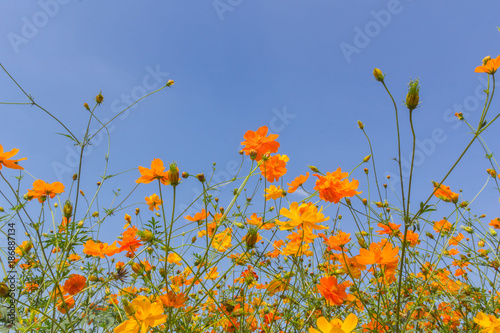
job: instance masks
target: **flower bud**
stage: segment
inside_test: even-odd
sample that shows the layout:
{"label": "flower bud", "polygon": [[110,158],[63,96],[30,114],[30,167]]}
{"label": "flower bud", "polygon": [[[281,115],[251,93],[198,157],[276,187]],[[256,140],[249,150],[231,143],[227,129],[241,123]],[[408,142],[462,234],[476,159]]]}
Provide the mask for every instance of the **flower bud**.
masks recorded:
{"label": "flower bud", "polygon": [[364,128],[364,124],[362,122],[358,120],[357,124],[358,122],[358,127],[363,130]]}
{"label": "flower bud", "polygon": [[316,167],[311,165],[307,166],[309,167],[311,171],[315,172],[319,172],[319,169]]}
{"label": "flower bud", "polygon": [[376,68],[374,68],[373,73],[373,75],[377,81],[383,82],[383,81],[385,77],[385,76],[380,69]]}
{"label": "flower bud", "polygon": [[204,181],[205,183],[205,177],[203,173],[199,173],[201,174],[197,174],[196,177],[199,181],[203,183]]}
{"label": "flower bud", "polygon": [[82,196],[85,196],[84,192],[82,191],[84,190],[81,190],[79,191]]}
{"label": "flower bud", "polygon": [[72,214],[72,210],[73,208],[70,201],[68,200],[67,200],[64,205],[63,209],[63,213],[64,217],[69,218],[70,218]]}
{"label": "flower bud", "polygon": [[93,217],[97,218],[99,215],[98,211],[96,211],[92,213],[92,217]]}
{"label": "flower bud", "polygon": [[137,216],[140,212],[140,209],[138,208],[135,209],[135,213]]}
{"label": "flower bud", "polygon": [[175,187],[176,186],[179,184],[179,171],[177,166],[175,162],[172,162],[170,165],[169,171],[168,172],[168,176],[170,184],[171,185]]}
{"label": "flower bud", "polygon": [[419,84],[419,80],[418,78],[415,80],[410,80],[410,82],[408,86],[408,92],[406,98],[406,103],[405,101],[406,107],[411,111],[418,107],[419,101],[419,91],[420,87]]}
{"label": "flower bud", "polygon": [[89,107],[88,103],[84,103],[83,105],[86,109],[90,111],[90,107]]}
{"label": "flower bud", "polygon": [[456,115],[455,116],[460,120],[464,120],[463,114],[462,112],[458,112],[454,114]]}
{"label": "flower bud", "polygon": [[495,237],[496,235],[497,237],[497,233],[496,230],[495,230],[492,228],[490,228],[489,231],[490,234]]}
{"label": "flower bud", "polygon": [[0,284],[0,297],[7,297],[9,295],[10,291],[10,290],[7,284],[3,282],[1,283]]}
{"label": "flower bud", "polygon": [[251,160],[255,160],[257,157],[257,151],[253,150],[251,150],[249,154],[249,155],[251,159]]}
{"label": "flower bud", "polygon": [[126,311],[127,316],[131,317],[135,314],[135,310],[133,306],[126,300],[124,298],[123,302],[124,306],[125,313]]}
{"label": "flower bud", "polygon": [[485,59],[484,57],[482,61],[483,65],[484,66],[485,66],[487,62],[491,60],[491,56],[486,56]]}
{"label": "flower bud", "polygon": [[139,236],[142,241],[146,242],[150,242],[154,239],[154,235],[151,231],[146,229],[146,230],[141,231],[143,230],[137,232],[138,237]]}
{"label": "flower bud", "polygon": [[78,177],[78,175],[76,172],[72,177],[73,180],[76,181]]}
{"label": "flower bud", "polygon": [[169,87],[173,85],[174,83],[174,81],[170,79],[166,82],[166,86]]}
{"label": "flower bud", "polygon": [[103,96],[101,91],[96,97],[95,100],[98,103],[96,104],[101,104],[103,101]]}
{"label": "flower bud", "polygon": [[195,235],[192,239],[192,243],[195,243],[197,239],[197,238]]}
{"label": "flower bud", "polygon": [[363,160],[364,163],[368,162],[370,159],[372,155],[370,154],[371,155],[367,155]]}
{"label": "flower bud", "polygon": [[368,168],[364,168],[365,175],[366,173],[367,175],[369,171]]}
{"label": "flower bud", "polygon": [[101,186],[102,183],[100,181],[96,183],[98,185],[96,186]]}
{"label": "flower bud", "polygon": [[256,243],[258,238],[258,234],[257,229],[253,228],[251,229],[250,229],[245,237],[245,242],[248,248],[252,248],[254,247]]}
{"label": "flower bud", "polygon": [[133,262],[131,265],[132,270],[137,274],[141,274],[143,272],[143,268],[142,265],[136,262]]}
{"label": "flower bud", "polygon": [[368,199],[364,198],[363,197],[362,202],[366,207],[367,203],[367,200]]}
{"label": "flower bud", "polygon": [[483,240],[479,240],[478,243],[478,247],[482,248],[483,247],[485,246],[485,241]]}
{"label": "flower bud", "polygon": [[0,212],[4,212],[4,208],[2,207],[0,207]]}
{"label": "flower bud", "polygon": [[181,177],[185,179],[187,179],[189,176],[190,175],[186,172],[182,172]]}
{"label": "flower bud", "polygon": [[90,275],[92,276],[89,276],[89,280],[92,282],[96,282],[100,280],[94,275]]}

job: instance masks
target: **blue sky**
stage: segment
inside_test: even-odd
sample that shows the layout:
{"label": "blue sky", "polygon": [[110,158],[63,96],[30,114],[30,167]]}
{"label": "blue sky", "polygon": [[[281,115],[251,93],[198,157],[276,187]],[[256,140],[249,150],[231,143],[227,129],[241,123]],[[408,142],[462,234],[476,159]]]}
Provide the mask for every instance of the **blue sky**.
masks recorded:
{"label": "blue sky", "polygon": [[[150,165],[153,158],[177,162],[181,171],[210,173],[213,162],[217,162],[219,178],[231,173],[245,132],[265,125],[279,135],[280,153],[290,156],[286,182],[307,171],[310,163],[325,172],[340,168],[349,171],[369,153],[368,145],[356,122],[362,120],[375,148],[379,175],[396,174],[396,147],[394,110],[380,83],[373,80],[372,71],[375,66],[387,73],[386,81],[400,107],[400,124],[403,135],[403,157],[409,162],[411,140],[408,113],[402,104],[410,78],[420,77],[422,105],[414,113],[414,122],[419,143],[415,172],[415,202],[424,200],[432,189],[431,180],[440,180],[468,142],[470,135],[464,124],[457,124],[453,114],[460,110],[476,125],[482,108],[485,74],[473,73],[484,57],[500,55],[499,2],[493,1],[440,3],[433,1],[270,1],[224,0],[198,2],[150,1],[146,3],[133,1],[43,0],[37,2],[1,2],[0,9],[3,15],[0,27],[0,61],[35,100],[66,124],[75,133],[81,134],[86,125],[88,114],[82,105],[102,90],[105,100],[96,115],[110,120],[130,100],[157,89],[169,79],[175,80],[175,85],[152,96],[113,123],[109,174]],[[19,157],[29,157],[22,164],[34,177],[69,184],[71,175],[77,171],[74,161],[75,147],[65,138],[56,134],[64,130],[36,107],[1,105],[0,143],[6,150],[20,148]],[[476,144],[446,183],[461,185],[464,200],[472,200],[487,180],[485,169],[489,167],[480,146]],[[84,191],[91,193],[104,165],[107,142],[104,138],[95,142],[84,163]],[[476,207],[491,218],[498,216],[498,195],[489,182]],[[4,74],[0,74],[0,102],[25,102],[25,98]],[[112,188],[120,187],[125,193],[134,187],[139,174],[134,170],[113,181],[104,195],[110,195]],[[180,202],[188,202],[200,186],[190,179],[179,187]],[[498,147],[496,125],[484,135],[493,152]],[[146,185],[137,190],[137,202],[157,189]],[[360,168],[353,176],[366,186]],[[494,100],[491,113],[495,113],[498,104]]]}

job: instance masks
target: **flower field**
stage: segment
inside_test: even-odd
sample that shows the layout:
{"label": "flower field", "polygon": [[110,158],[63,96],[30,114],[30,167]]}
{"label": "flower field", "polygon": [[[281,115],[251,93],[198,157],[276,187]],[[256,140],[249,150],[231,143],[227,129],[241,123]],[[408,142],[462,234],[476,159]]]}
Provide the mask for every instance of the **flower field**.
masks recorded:
{"label": "flower field", "polygon": [[[359,120],[359,131],[366,136],[371,155],[359,157],[359,164],[350,171],[343,164],[326,171],[313,166],[296,175],[287,173],[287,163],[295,157],[282,154],[279,137],[266,126],[250,129],[241,135],[240,165],[236,177],[217,183],[212,175],[183,169],[182,162],[167,162],[164,151],[151,161],[137,161],[135,188],[105,203],[102,198],[109,180],[117,176],[106,173],[96,178],[81,177],[85,153],[97,134],[106,132],[113,120],[106,122],[99,118],[98,108],[106,101],[106,94],[101,92],[81,107],[89,115],[85,133],[81,138],[66,128],[65,136],[79,149],[79,172],[65,183],[33,177],[22,167],[26,158],[22,148],[0,145],[0,223],[3,240],[1,261],[4,278],[0,285],[0,332],[113,332],[120,333],[175,332],[211,333],[226,332],[302,332],[319,333],[379,332],[500,332],[500,217],[487,217],[481,212],[474,212],[459,191],[460,184],[449,184],[448,177],[467,154],[473,143],[481,146],[491,165],[485,172],[498,197],[500,167],[482,136],[483,132],[496,131],[495,74],[500,65],[500,56],[484,58],[474,71],[487,77],[486,101],[480,117],[468,119],[461,112],[454,115],[470,129],[469,142],[458,157],[442,168],[442,178],[422,183],[413,182],[416,137],[413,121],[420,107],[420,81],[411,79],[406,97],[393,98],[389,88],[390,82],[380,69],[374,69],[373,89],[380,88],[393,108],[397,126],[391,129],[398,144],[397,160],[400,177],[397,187],[387,186],[385,178],[377,174],[377,147],[371,146],[369,129]],[[179,207],[178,196],[186,183],[195,184],[201,193],[192,204],[202,208],[192,215]],[[28,104],[60,121],[33,100],[2,65],[3,71],[25,95]],[[401,150],[412,154],[409,180],[402,179]],[[400,132],[400,114],[409,113],[411,133]],[[302,190],[303,200],[291,201],[288,195]],[[136,197],[136,188],[147,188],[148,197]],[[169,79],[163,87],[148,95],[176,86]],[[114,235],[106,227],[121,221]],[[401,142],[404,136],[414,144],[406,148]],[[428,194],[424,197],[415,196],[415,188]],[[82,191],[91,185],[95,192]],[[144,204],[140,207],[130,204],[138,201]],[[346,224],[356,232],[346,231]],[[369,186],[361,187],[361,179]]]}

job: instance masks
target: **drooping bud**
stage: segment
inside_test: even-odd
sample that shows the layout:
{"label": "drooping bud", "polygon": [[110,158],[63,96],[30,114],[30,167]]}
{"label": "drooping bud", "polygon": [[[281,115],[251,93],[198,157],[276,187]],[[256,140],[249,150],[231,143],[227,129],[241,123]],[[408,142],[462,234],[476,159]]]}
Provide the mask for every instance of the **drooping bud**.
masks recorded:
{"label": "drooping bud", "polygon": [[385,76],[380,69],[376,68],[374,68],[373,73],[373,75],[377,81],[383,82],[383,81],[385,77]]}
{"label": "drooping bud", "polygon": [[405,101],[406,107],[411,111],[418,107],[419,101],[419,91],[420,87],[419,84],[419,80],[418,78],[415,80],[410,80],[410,82],[408,86],[408,92],[406,98],[406,103]]}

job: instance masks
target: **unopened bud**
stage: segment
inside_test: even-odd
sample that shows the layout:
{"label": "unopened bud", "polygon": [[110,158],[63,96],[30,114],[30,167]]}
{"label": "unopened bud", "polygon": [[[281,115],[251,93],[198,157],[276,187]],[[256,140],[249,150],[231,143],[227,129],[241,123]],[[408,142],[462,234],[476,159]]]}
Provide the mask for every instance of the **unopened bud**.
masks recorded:
{"label": "unopened bud", "polygon": [[176,186],[179,184],[179,171],[177,166],[175,162],[172,162],[170,165],[169,171],[168,172],[168,176],[170,184],[171,185],[175,187]]}
{"label": "unopened bud", "polygon": [[483,65],[483,66],[487,64],[487,62],[491,60],[491,56],[486,56],[485,59],[484,57],[482,61]]}
{"label": "unopened bud", "polygon": [[96,183],[98,185],[96,186],[101,186],[102,183],[100,181]]}
{"label": "unopened bud", "polygon": [[410,80],[410,82],[408,86],[408,92],[406,98],[406,103],[405,101],[406,107],[411,111],[418,107],[419,101],[419,91],[420,87],[419,84],[419,80],[418,78],[415,80]]}
{"label": "unopened bud", "polygon": [[196,177],[200,182],[204,182],[205,181],[205,177],[203,173],[199,173],[201,174],[197,174]]}
{"label": "unopened bud", "polygon": [[98,211],[96,211],[92,213],[92,217],[96,217],[95,218],[99,216],[99,215]]}
{"label": "unopened bud", "polygon": [[132,270],[137,274],[141,274],[143,272],[143,268],[142,265],[136,262],[133,262],[131,265]]}
{"label": "unopened bud", "polygon": [[309,167],[311,171],[315,172],[319,172],[319,169],[316,167],[311,165],[307,166]]}
{"label": "unopened bud", "polygon": [[248,248],[252,248],[254,247],[258,237],[258,234],[257,229],[253,228],[251,229],[250,229],[245,237],[245,242]]}
{"label": "unopened bud", "polygon": [[370,160],[371,156],[371,154],[369,155],[367,155],[363,160],[364,163],[368,162]]}
{"label": "unopened bud", "polygon": [[123,301],[124,307],[125,313],[126,311],[127,316],[132,317],[135,313],[135,311],[133,307],[128,301],[124,299]]}
{"label": "unopened bud", "polygon": [[366,207],[367,203],[367,200],[368,199],[364,198],[363,197],[362,202]]}
{"label": "unopened bud", "polygon": [[90,107],[89,107],[88,103],[84,103],[83,105],[86,109],[90,111]]}
{"label": "unopened bud", "polygon": [[197,239],[197,238],[195,235],[192,239],[192,243],[195,243]]}
{"label": "unopened bud", "polygon": [[485,241],[484,240],[480,240],[479,242],[478,240],[478,247],[482,248],[483,247],[485,246]]}
{"label": "unopened bud", "polygon": [[1,283],[0,284],[0,297],[4,297],[4,298],[8,296],[10,292],[10,290],[7,284],[3,282]]}
{"label": "unopened bud", "polygon": [[72,177],[72,178],[75,182],[76,179],[77,181],[78,175],[76,172]]}
{"label": "unopened bud", "polygon": [[366,173],[367,175],[369,171],[368,168],[364,168],[365,175]]}
{"label": "unopened bud", "polygon": [[455,116],[460,120],[464,120],[463,114],[462,112],[458,112],[454,114],[456,115]]}
{"label": "unopened bud", "polygon": [[182,172],[181,177],[185,179],[189,177],[189,174],[186,172]]}
{"label": "unopened bud", "polygon": [[64,217],[69,218],[70,218],[72,214],[72,210],[73,208],[70,201],[69,200],[65,202],[63,209],[63,213]]}
{"label": "unopened bud", "polygon": [[146,242],[150,242],[154,239],[154,235],[151,231],[146,229],[147,230],[142,230],[137,232],[137,234],[140,238],[142,241]]}
{"label": "unopened bud", "polygon": [[138,215],[140,212],[140,208],[136,208],[135,210],[135,214]]}
{"label": "unopened bud", "polygon": [[253,150],[251,150],[249,154],[249,155],[251,159],[251,160],[255,160],[257,157],[257,151]]}
{"label": "unopened bud", "polygon": [[374,68],[373,73],[373,75],[377,81],[383,82],[383,81],[385,77],[385,76],[380,69],[376,68]]}
{"label": "unopened bud", "polygon": [[166,82],[166,86],[169,87],[173,85],[174,83],[174,81],[170,79]]}
{"label": "unopened bud", "polygon": [[102,103],[104,98],[103,97],[102,92],[101,92],[96,96],[95,101],[98,103],[96,104],[100,104]]}
{"label": "unopened bud", "polygon": [[357,124],[358,122],[358,127],[363,130],[364,128],[364,124],[360,121],[358,119]]}

